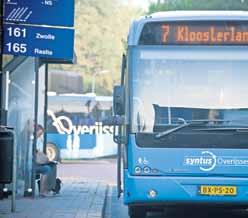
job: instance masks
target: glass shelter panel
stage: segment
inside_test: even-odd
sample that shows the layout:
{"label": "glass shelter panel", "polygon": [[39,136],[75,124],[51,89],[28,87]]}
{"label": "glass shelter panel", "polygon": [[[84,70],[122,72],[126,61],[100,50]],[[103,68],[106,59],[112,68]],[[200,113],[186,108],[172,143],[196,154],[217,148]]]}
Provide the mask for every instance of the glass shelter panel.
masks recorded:
{"label": "glass shelter panel", "polygon": [[17,150],[17,186],[19,194],[23,194],[27,189],[31,187],[32,163],[32,141],[33,137],[34,117],[34,93],[35,88],[34,77],[34,58],[28,58],[21,64],[10,74],[9,89],[9,102],[8,121],[8,125],[14,127],[16,132]]}

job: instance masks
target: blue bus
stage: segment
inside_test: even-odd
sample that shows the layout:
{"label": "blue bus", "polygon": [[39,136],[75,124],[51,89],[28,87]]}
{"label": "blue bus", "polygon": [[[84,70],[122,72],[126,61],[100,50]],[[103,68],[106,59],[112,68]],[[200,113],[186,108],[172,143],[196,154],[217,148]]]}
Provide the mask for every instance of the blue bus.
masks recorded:
{"label": "blue bus", "polygon": [[47,130],[47,154],[50,160],[71,159],[88,159],[112,156],[116,156],[117,151],[117,147],[113,140],[113,126],[111,122],[112,114],[112,96],[102,96],[74,94],[62,94],[58,95],[50,93],[48,97],[48,108],[47,115],[48,119]]}
{"label": "blue bus", "polygon": [[[178,12],[173,11],[156,13],[139,19],[133,22],[129,33],[127,54],[123,56],[121,80],[121,85],[114,87],[114,104],[115,123],[114,140],[118,145],[118,193],[123,192],[125,204],[129,207],[130,218],[145,217],[147,211],[155,209],[159,210],[168,205],[193,204],[248,206],[248,88],[247,84],[248,78],[247,70],[248,66],[248,12],[224,12],[218,11],[206,12],[202,11]],[[121,172],[123,172],[124,181],[122,186]]]}

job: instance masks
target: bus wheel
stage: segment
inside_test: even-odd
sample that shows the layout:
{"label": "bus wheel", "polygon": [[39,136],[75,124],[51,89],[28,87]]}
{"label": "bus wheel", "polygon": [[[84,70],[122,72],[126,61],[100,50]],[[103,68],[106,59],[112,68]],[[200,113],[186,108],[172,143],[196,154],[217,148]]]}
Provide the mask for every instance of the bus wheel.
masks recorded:
{"label": "bus wheel", "polygon": [[59,161],[60,157],[58,156],[60,156],[59,151],[56,145],[49,143],[48,143],[46,147],[46,153],[49,160],[50,161]]}
{"label": "bus wheel", "polygon": [[146,216],[146,209],[144,207],[136,206],[130,206],[128,207],[129,217],[132,218],[145,218]]}

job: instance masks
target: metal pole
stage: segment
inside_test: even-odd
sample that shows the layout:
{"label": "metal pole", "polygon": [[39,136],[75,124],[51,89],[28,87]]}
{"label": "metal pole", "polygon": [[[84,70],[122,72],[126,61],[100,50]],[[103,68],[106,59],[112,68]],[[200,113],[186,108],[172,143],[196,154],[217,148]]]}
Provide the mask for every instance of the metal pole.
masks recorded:
{"label": "metal pole", "polygon": [[43,147],[44,149],[44,153],[46,154],[47,138],[47,118],[48,102],[48,93],[47,95],[48,89],[48,76],[49,66],[46,62],[45,67],[45,87],[44,104],[44,131],[45,129],[44,134],[44,143]]}
{"label": "metal pole", "polygon": [[[0,92],[0,124],[6,126],[7,124],[7,116],[8,106],[9,86],[9,72],[5,72],[5,76],[3,70],[3,57],[4,37],[3,19],[4,15],[4,2],[5,1],[1,0],[0,11],[0,16],[1,36],[0,40],[1,42],[0,49],[1,53],[0,62],[0,85],[1,83]],[[11,211],[14,212],[16,211],[16,190],[17,174],[16,176],[17,170],[17,156],[16,151],[17,153],[16,142],[16,138],[14,130],[10,130],[13,135],[13,155],[12,182],[12,188],[11,207]],[[0,186],[0,196],[2,191],[3,186],[1,184]]]}
{"label": "metal pole", "polygon": [[3,21],[4,6],[3,1],[4,0],[1,0],[0,11],[0,18],[1,34],[1,43],[0,47],[1,51],[0,66],[0,71],[2,72],[0,72],[2,75],[3,67],[3,52],[4,36]]}
{"label": "metal pole", "polygon": [[[0,49],[1,53],[0,62],[0,125],[4,125],[4,121],[5,119],[3,117],[4,114],[2,108],[2,94],[4,90],[3,91],[2,84],[2,79],[3,63],[3,0],[1,0],[0,4],[0,21],[1,35],[0,42],[1,40]],[[2,184],[0,184],[0,200],[3,199],[3,191],[4,185]]]}
{"label": "metal pole", "polygon": [[[2,85],[3,89],[5,90],[3,95],[2,96],[2,103],[4,110],[4,111],[8,111],[9,94],[9,88],[10,72],[8,71],[6,71],[2,73],[3,77],[2,75],[2,82],[3,80]],[[5,119],[6,121],[5,123],[7,124],[7,119]]]}
{"label": "metal pole", "polygon": [[92,85],[92,93],[95,93],[95,83],[96,77],[96,73],[93,74]]}
{"label": "metal pole", "polygon": [[1,49],[0,66],[0,98],[0,124],[2,125],[6,125],[6,120],[4,116],[5,116],[4,110],[3,107],[3,96],[4,92],[3,83],[3,47],[4,41],[3,43],[4,38],[3,19],[3,13],[4,9],[3,0],[1,0],[0,11],[0,15],[1,37],[0,41],[1,41],[0,49]]}
{"label": "metal pole", "polygon": [[1,46],[0,44],[1,49],[1,53],[0,64],[1,72],[2,74],[3,66],[3,48],[4,40],[4,36],[3,31],[4,33],[3,28],[3,17],[4,7],[3,0],[1,0],[0,11],[0,18],[1,34],[1,40],[0,38],[1,42]]}
{"label": "metal pole", "polygon": [[[16,176],[17,170],[17,153],[16,155],[17,149],[16,138],[14,130],[13,129],[9,131],[12,133],[14,142],[13,143],[13,154],[12,179],[12,188],[11,207],[11,211],[14,212],[15,212],[16,208],[16,192],[17,174]],[[2,73],[2,86],[5,91],[3,96],[2,94],[2,101],[3,109],[4,111],[8,111],[8,105],[9,87],[9,72],[7,71]],[[6,122],[4,123],[7,124]],[[4,119],[6,120],[6,118]]]}
{"label": "metal pole", "polygon": [[36,158],[36,151],[37,137],[36,133],[37,133],[38,113],[38,108],[39,84],[39,58],[35,58],[35,98],[34,115],[34,124],[33,141],[32,158],[32,182],[31,180],[32,196],[34,199],[35,195],[35,186],[36,172],[35,168]]}
{"label": "metal pole", "polygon": [[13,131],[12,130],[13,137],[14,135],[13,152],[13,170],[12,174],[13,172],[12,178],[13,176],[12,180],[13,178],[12,187],[12,192],[11,207],[11,211],[14,212],[16,211],[16,190],[17,174],[16,176],[17,172],[17,148],[15,132]]}

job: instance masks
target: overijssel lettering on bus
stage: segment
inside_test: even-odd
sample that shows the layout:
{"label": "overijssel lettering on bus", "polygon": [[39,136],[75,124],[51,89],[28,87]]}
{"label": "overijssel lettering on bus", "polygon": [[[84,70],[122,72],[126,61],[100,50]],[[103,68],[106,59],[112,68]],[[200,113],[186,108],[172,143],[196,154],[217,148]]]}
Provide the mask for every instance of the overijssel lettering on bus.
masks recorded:
{"label": "overijssel lettering on bus", "polygon": [[[93,158],[116,155],[116,145],[112,142],[113,126],[109,120],[110,116],[112,116],[112,97],[97,97],[101,99],[96,102],[95,97],[84,96],[70,95],[68,96],[49,96],[49,106],[50,108],[47,112],[48,117],[47,148],[47,152],[50,159],[53,160],[60,158],[65,159]],[[68,101],[74,102],[67,106],[63,106],[64,102],[70,102]]]}
{"label": "overijssel lettering on bus", "polygon": [[102,134],[113,134],[113,126],[105,125],[104,126],[102,122],[97,122],[93,123],[90,125],[74,125],[72,120],[67,116],[60,116],[56,117],[55,113],[53,111],[49,110],[48,111],[48,116],[50,116],[51,117],[53,121],[52,125],[54,126],[59,134],[77,134],[75,135],[84,134],[97,134],[95,135]]}

